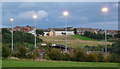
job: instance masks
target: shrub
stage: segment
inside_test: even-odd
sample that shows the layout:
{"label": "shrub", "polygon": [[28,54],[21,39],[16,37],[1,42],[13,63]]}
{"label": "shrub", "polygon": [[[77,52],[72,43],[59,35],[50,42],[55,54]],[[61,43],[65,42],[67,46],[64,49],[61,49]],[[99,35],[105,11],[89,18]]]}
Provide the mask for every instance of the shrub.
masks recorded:
{"label": "shrub", "polygon": [[110,59],[111,62],[118,62],[119,64],[120,60],[120,56],[117,54],[111,54]]}
{"label": "shrub", "polygon": [[111,54],[107,55],[104,57],[104,61],[106,62],[110,62],[111,60]]}
{"label": "shrub", "polygon": [[26,58],[27,49],[24,47],[19,47],[17,52],[15,53],[16,55],[16,57],[21,58]]}
{"label": "shrub", "polygon": [[74,55],[73,59],[76,61],[86,61],[87,57],[86,51],[83,49],[74,49]]}
{"label": "shrub", "polygon": [[103,62],[104,60],[104,56],[100,51],[98,54],[98,60],[99,62]]}
{"label": "shrub", "polygon": [[8,43],[11,43],[11,34],[9,33],[4,33],[2,36],[2,43],[6,43],[4,44]]}
{"label": "shrub", "polygon": [[46,55],[45,54],[44,59],[49,60],[51,59]]}
{"label": "shrub", "polygon": [[7,33],[11,34],[10,30],[6,28],[2,28],[2,34]]}
{"label": "shrub", "polygon": [[37,49],[35,51],[34,49],[33,55],[34,53],[34,58],[37,59],[39,59],[40,55],[40,54]]}
{"label": "shrub", "polygon": [[48,57],[53,60],[61,60],[62,59],[62,55],[60,51],[61,50],[56,49],[52,49],[48,54]]}
{"label": "shrub", "polygon": [[92,62],[98,62],[99,61],[98,56],[98,54],[96,53],[90,53],[88,56],[88,57],[87,61]]}
{"label": "shrub", "polygon": [[111,47],[111,53],[117,54],[120,55],[120,41],[116,41],[118,42],[113,43]]}
{"label": "shrub", "polygon": [[72,57],[68,54],[66,52],[63,56],[63,60],[69,61],[71,58]]}
{"label": "shrub", "polygon": [[29,53],[27,54],[26,55],[26,59],[35,59],[35,58],[34,54],[30,53]]}
{"label": "shrub", "polygon": [[3,46],[2,49],[2,57],[7,58],[11,55],[12,52],[11,52],[10,48],[9,48],[5,46]]}

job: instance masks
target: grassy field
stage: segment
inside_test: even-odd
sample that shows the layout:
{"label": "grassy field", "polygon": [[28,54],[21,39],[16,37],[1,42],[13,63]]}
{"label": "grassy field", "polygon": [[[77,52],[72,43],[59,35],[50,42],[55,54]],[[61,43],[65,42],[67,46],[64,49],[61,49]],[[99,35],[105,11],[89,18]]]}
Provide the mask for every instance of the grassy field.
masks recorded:
{"label": "grassy field", "polygon": [[102,63],[94,62],[77,62],[63,61],[34,61],[20,60],[6,59],[7,60],[3,60],[3,62],[2,66],[5,67],[118,67],[118,63],[106,63],[100,62]]}
{"label": "grassy field", "polygon": [[83,40],[95,41],[101,41],[99,40],[98,40],[90,38],[84,36],[78,35],[70,35],[73,37],[78,39]]}
{"label": "grassy field", "polygon": [[[79,38],[79,39],[72,36],[68,36],[68,46],[75,48],[78,48],[82,46],[98,46],[105,45],[105,42],[103,41],[97,41],[92,39],[84,38],[85,39],[87,40],[83,40]],[[65,36],[40,36],[40,38],[44,39],[42,40],[48,43],[61,44],[65,45]],[[111,44],[109,41],[108,44]],[[82,38],[84,37],[80,37]]]}

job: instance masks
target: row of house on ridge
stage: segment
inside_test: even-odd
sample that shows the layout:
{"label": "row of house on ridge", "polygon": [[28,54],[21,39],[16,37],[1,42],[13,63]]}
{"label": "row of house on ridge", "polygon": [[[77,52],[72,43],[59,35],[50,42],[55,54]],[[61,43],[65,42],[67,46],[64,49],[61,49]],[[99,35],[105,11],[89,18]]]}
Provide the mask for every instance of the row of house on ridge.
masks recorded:
{"label": "row of house on ridge", "polygon": [[44,36],[53,36],[64,35],[68,34],[66,35],[74,35],[74,28],[70,27],[67,27],[67,29],[65,28],[54,28],[42,29],[44,32]]}
{"label": "row of house on ridge", "polygon": [[[104,34],[105,32],[105,30],[100,29],[88,28],[77,28],[77,34],[82,35],[84,35],[84,32],[87,31],[89,32],[98,34],[99,33]],[[106,30],[106,34],[108,35],[112,35],[113,36],[117,34],[118,34],[118,30]]]}
{"label": "row of house on ridge", "polygon": [[[51,28],[45,29],[41,29],[39,30],[43,30],[44,34],[44,36],[55,36],[62,35],[66,35],[67,32],[67,35],[76,35],[74,34],[74,30],[75,28],[71,27],[67,27],[67,29],[65,28]],[[100,29],[88,28],[76,28],[77,32],[78,35],[84,35],[85,30],[86,31],[98,34],[99,33],[103,34],[104,32],[105,34],[105,30]],[[33,34],[35,34],[35,28],[28,26],[24,27],[16,26],[15,29],[15,31],[23,31]],[[107,35],[113,35],[113,36],[117,34],[118,34],[118,30],[106,30]]]}

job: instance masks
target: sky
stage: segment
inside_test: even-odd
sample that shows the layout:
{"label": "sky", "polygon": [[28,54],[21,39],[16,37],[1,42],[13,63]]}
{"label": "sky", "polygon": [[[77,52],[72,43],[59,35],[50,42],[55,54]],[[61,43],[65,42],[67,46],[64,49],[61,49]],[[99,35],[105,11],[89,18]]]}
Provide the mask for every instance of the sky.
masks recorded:
{"label": "sky", "polygon": [[[37,28],[43,28],[41,29],[52,28],[62,28],[66,27],[66,18],[61,14],[65,11],[67,11],[69,12],[69,16],[67,16],[67,26],[72,27],[81,28],[96,28],[103,29],[114,30],[118,30],[118,3],[116,2],[3,2],[2,7],[2,27],[11,27],[11,25],[10,18],[14,18],[14,22],[13,23],[14,27],[17,26],[25,26],[27,25],[35,27],[35,21],[32,17],[33,14],[37,14],[38,18],[37,19]],[[109,13],[108,11],[106,18],[106,22],[105,19],[105,14],[101,12],[101,10],[104,7],[108,7],[109,9]]]}

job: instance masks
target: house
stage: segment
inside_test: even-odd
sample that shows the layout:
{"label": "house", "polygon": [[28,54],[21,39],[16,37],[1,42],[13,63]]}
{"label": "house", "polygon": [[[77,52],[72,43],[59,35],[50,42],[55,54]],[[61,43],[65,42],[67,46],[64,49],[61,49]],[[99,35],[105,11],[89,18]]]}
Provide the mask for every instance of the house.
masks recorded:
{"label": "house", "polygon": [[55,36],[62,35],[66,35],[67,32],[67,35],[74,35],[74,28],[68,27],[70,28],[65,29],[67,28],[53,28],[43,29],[44,32],[44,36]]}
{"label": "house", "polygon": [[[84,35],[84,32],[87,31],[89,32],[98,34],[99,33],[104,34],[105,32],[105,30],[99,29],[87,28],[77,28],[77,34],[82,35]],[[114,35],[118,34],[118,30],[108,30],[106,31],[107,35],[112,35],[114,38]]]}
{"label": "house", "polygon": [[35,35],[35,29],[31,30],[27,32],[30,33],[34,35]]}
{"label": "house", "polygon": [[96,33],[97,34],[99,30],[99,29],[87,28],[77,28],[77,34],[82,35],[84,35],[84,32],[87,31],[92,33]]}
{"label": "house", "polygon": [[14,29],[16,30],[14,31],[20,31],[29,32],[31,29],[29,26],[25,27],[16,26]]}
{"label": "house", "polygon": [[108,30],[106,31],[107,35],[112,35],[114,38],[114,35],[118,34],[118,30]]}
{"label": "house", "polygon": [[51,36],[55,36],[55,32],[56,31],[52,30],[46,35]]}

